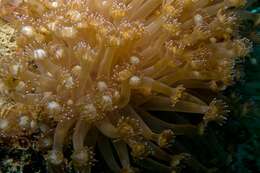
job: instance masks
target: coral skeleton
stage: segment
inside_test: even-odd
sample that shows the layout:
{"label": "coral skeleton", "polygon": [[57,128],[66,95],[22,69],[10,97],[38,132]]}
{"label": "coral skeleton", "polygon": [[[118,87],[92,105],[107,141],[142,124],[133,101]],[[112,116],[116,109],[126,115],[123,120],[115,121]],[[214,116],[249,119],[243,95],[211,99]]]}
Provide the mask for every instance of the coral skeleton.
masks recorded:
{"label": "coral skeleton", "polygon": [[[180,135],[202,134],[209,122],[215,121],[220,124],[224,122],[228,113],[227,105],[222,101],[200,93],[200,91],[208,90],[218,93],[234,83],[236,74],[235,63],[237,59],[246,56],[250,48],[250,41],[237,35],[237,16],[231,10],[247,3],[243,0],[15,0],[13,1],[0,1],[1,17],[8,22],[10,32],[15,41],[11,38],[10,34],[2,34],[0,29],[0,39],[0,130],[1,138],[13,138],[28,137],[34,133],[40,133],[38,140],[35,145],[43,150],[49,150],[47,158],[50,172],[57,168],[61,170],[67,159],[64,155],[64,147],[71,142],[73,147],[71,158],[75,170],[79,172],[90,172],[92,166],[95,162],[95,148],[97,148],[110,168],[114,172],[130,173],[135,171],[131,163],[132,158],[139,160],[144,160],[160,165],[158,160],[163,160],[166,165],[161,166],[169,172],[178,171],[178,165],[191,157],[186,153],[169,154],[165,149]],[[160,112],[171,112],[175,117],[185,115],[185,121],[167,122],[160,118]],[[191,123],[190,118],[198,118],[199,122]],[[2,45],[10,46],[3,49]]]}

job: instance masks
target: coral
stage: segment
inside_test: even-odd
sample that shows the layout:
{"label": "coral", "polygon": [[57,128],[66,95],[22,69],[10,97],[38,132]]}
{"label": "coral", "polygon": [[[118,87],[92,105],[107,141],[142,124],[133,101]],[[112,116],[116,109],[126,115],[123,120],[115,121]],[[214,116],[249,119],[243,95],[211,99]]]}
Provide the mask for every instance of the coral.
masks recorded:
{"label": "coral", "polygon": [[[167,165],[159,166],[165,172],[178,171],[178,165],[190,159],[190,155],[184,153],[170,154],[164,150],[173,140],[176,136],[196,134],[202,134],[208,123],[215,121],[222,124],[228,112],[226,104],[222,101],[210,97],[205,94],[193,94],[195,90],[218,92],[233,84],[236,71],[234,65],[237,58],[246,56],[250,48],[250,42],[237,34],[237,19],[235,13],[231,9],[244,5],[244,0],[126,0],[28,0],[1,3],[1,9],[5,9],[2,18],[8,21],[17,33],[15,37],[15,52],[10,55],[3,52],[0,61],[0,91],[1,95],[0,108],[0,131],[2,138],[12,138],[17,139],[37,133],[39,137],[35,145],[41,150],[52,148],[47,157],[49,164],[49,171],[57,172],[67,161],[63,153],[64,146],[71,141],[73,146],[72,162],[76,170],[80,172],[89,172],[95,162],[93,148],[97,147],[106,162],[113,172],[134,172],[129,154],[136,160],[141,160],[160,165],[156,160],[163,160]],[[166,122],[153,115],[157,111],[177,113],[186,116],[187,120],[178,122]],[[6,9],[12,7],[13,11],[10,15]],[[193,118],[200,120],[194,123],[188,120]],[[192,165],[200,164],[194,161]]]}
{"label": "coral", "polygon": [[15,51],[16,46],[15,39],[15,30],[5,22],[1,20],[0,21],[0,57],[9,56],[11,56]]}

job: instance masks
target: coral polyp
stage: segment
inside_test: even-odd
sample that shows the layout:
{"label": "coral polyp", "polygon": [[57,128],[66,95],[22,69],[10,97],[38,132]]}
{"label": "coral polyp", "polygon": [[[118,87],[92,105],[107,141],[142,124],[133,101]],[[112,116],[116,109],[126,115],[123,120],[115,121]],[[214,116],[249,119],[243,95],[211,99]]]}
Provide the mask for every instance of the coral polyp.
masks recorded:
{"label": "coral polyp", "polygon": [[[13,53],[2,53],[0,65],[0,89],[1,93],[0,110],[0,133],[3,138],[18,138],[30,135],[34,133],[42,133],[36,146],[46,148],[52,145],[48,158],[51,172],[52,167],[61,167],[66,159],[63,155],[64,146],[71,142],[73,146],[72,162],[76,170],[83,171],[90,171],[91,167],[95,162],[93,148],[97,147],[105,160],[114,172],[134,172],[130,160],[130,155],[136,159],[155,158],[167,162],[167,171],[177,169],[178,163],[189,156],[183,152],[173,156],[162,149],[167,147],[176,136],[202,133],[209,122],[215,121],[221,124],[225,121],[228,110],[224,102],[203,95],[193,94],[198,90],[210,90],[218,92],[233,84],[236,72],[234,67],[236,59],[247,55],[251,45],[248,40],[240,37],[237,33],[237,17],[230,9],[239,7],[245,4],[244,0],[89,0],[28,0],[12,2],[15,7],[12,14],[7,13],[1,14],[17,32],[15,38],[16,48]],[[187,120],[175,123],[165,122],[152,114],[157,111],[184,114],[190,114],[200,119],[199,123],[191,123]],[[1,8],[5,8],[13,5],[3,3]],[[116,152],[112,153],[111,140]]]}

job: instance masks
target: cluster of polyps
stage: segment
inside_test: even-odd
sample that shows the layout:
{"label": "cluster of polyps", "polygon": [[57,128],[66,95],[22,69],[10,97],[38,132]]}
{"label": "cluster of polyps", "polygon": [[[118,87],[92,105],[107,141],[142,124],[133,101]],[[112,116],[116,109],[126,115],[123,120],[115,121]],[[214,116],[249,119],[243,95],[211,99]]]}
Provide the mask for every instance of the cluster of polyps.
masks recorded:
{"label": "cluster of polyps", "polygon": [[[8,18],[18,32],[17,41],[17,52],[11,57],[1,58],[1,80],[0,87],[2,98],[1,102],[0,131],[3,136],[17,136],[32,133],[39,128],[43,134],[55,121],[56,127],[53,140],[45,138],[41,139],[45,146],[53,146],[48,158],[52,165],[60,165],[64,162],[63,147],[68,136],[71,133],[74,151],[72,158],[75,168],[82,171],[90,170],[93,160],[92,148],[98,146],[103,157],[114,172],[133,172],[130,163],[128,147],[135,158],[144,159],[151,156],[155,158],[169,162],[168,170],[174,169],[185,155],[172,156],[159,148],[166,147],[175,136],[195,132],[204,127],[211,121],[224,122],[227,111],[225,104],[218,100],[214,100],[210,103],[199,96],[194,96],[188,92],[195,89],[218,91],[233,83],[235,58],[247,55],[248,49],[248,40],[240,39],[235,33],[235,16],[226,11],[231,7],[235,7],[245,4],[243,0],[126,0],[25,0],[15,2],[18,9]],[[190,113],[202,117],[199,124],[171,124],[163,121],[151,115],[152,111],[164,111]],[[117,152],[113,153],[108,139],[112,139],[114,147]],[[120,163],[113,159],[116,153],[119,159]]]}

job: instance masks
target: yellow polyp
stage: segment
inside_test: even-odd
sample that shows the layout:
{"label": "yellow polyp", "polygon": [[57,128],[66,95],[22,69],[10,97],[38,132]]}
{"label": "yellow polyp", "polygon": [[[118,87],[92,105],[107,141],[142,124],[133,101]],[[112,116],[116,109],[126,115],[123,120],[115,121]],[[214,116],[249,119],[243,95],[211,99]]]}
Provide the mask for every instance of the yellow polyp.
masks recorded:
{"label": "yellow polyp", "polygon": [[128,79],[132,76],[132,72],[126,69],[121,71],[118,73],[118,76],[120,81],[124,81]]}
{"label": "yellow polyp", "polygon": [[125,135],[125,137],[134,135],[134,130],[130,125],[126,124],[121,124],[123,125],[118,125],[119,127],[118,128],[120,135],[124,137]]}
{"label": "yellow polyp", "polygon": [[19,80],[12,76],[10,76],[6,78],[4,82],[6,87],[7,87],[7,88],[12,90],[13,89],[18,85],[19,81]]}
{"label": "yellow polyp", "polygon": [[126,31],[122,33],[123,38],[126,40],[132,39],[131,38],[130,32],[126,32]]}
{"label": "yellow polyp", "polygon": [[181,44],[183,43],[179,43],[179,46],[177,43],[177,45],[172,41],[167,42],[165,46],[168,50],[172,52],[173,55],[180,56],[184,53],[185,45],[189,45],[191,41],[189,41],[190,39],[186,37],[190,37],[186,35],[185,34],[183,40],[184,45]]}
{"label": "yellow polyp", "polygon": [[141,23],[137,22],[129,23],[131,22],[126,21],[119,26],[120,30],[120,34],[124,41],[136,41],[141,38],[144,33],[145,32],[143,27]]}
{"label": "yellow polyp", "polygon": [[150,152],[148,147],[145,143],[141,143],[136,141],[130,141],[129,144],[132,151],[131,152],[132,156],[138,158],[142,158],[146,157],[149,153]]}
{"label": "yellow polyp", "polygon": [[51,163],[54,165],[58,165],[62,163],[64,158],[63,153],[62,152],[53,150],[54,151],[50,151],[48,157],[48,159],[50,162]]}
{"label": "yellow polyp", "polygon": [[116,47],[120,46],[121,42],[120,44],[120,39],[114,36],[110,36],[108,39],[108,45],[112,47]]}
{"label": "yellow polyp", "polygon": [[89,166],[89,165],[93,164],[94,160],[94,155],[93,151],[89,148],[85,147],[87,148],[80,149],[82,150],[75,151],[71,157],[73,162],[74,166],[79,167]]}
{"label": "yellow polyp", "polygon": [[159,133],[158,141],[157,141],[159,146],[162,147],[167,147],[165,146],[169,145],[170,141],[172,141],[174,138],[174,133],[170,130],[164,130],[160,135]]}
{"label": "yellow polyp", "polygon": [[174,92],[170,98],[171,98],[172,105],[175,106],[181,98],[183,95],[183,93],[185,89],[182,85],[180,86],[178,86],[174,91]]}
{"label": "yellow polyp", "polygon": [[242,57],[246,56],[250,51],[251,48],[252,50],[252,44],[249,40],[245,39],[241,39],[243,40],[238,40],[234,42],[234,50],[236,51],[237,55],[237,56]]}
{"label": "yellow polyp", "polygon": [[208,122],[215,121],[220,124],[221,124],[228,118],[226,117],[228,112],[229,112],[228,107],[223,101],[214,99],[210,104],[208,110],[205,114],[203,118],[204,122],[207,124]]}
{"label": "yellow polyp", "polygon": [[163,5],[163,10],[168,14],[172,14],[175,10],[173,6],[168,4],[164,6]]}
{"label": "yellow polyp", "polygon": [[141,135],[142,131],[141,130],[140,124],[139,124],[138,120],[132,118],[126,117],[127,118],[123,117],[118,121],[117,126],[118,132],[121,138],[127,140],[129,140],[129,138],[134,137],[140,135]]}
{"label": "yellow polyp", "polygon": [[126,11],[122,9],[115,9],[111,11],[111,15],[114,20],[119,20],[123,18],[126,14]]}
{"label": "yellow polyp", "polygon": [[180,34],[180,30],[181,31],[177,23],[171,24],[165,23],[163,26],[163,28],[169,32],[173,35],[177,35]]}

